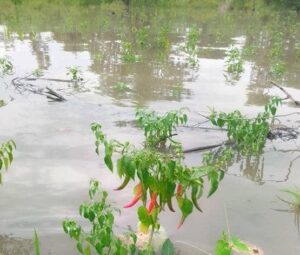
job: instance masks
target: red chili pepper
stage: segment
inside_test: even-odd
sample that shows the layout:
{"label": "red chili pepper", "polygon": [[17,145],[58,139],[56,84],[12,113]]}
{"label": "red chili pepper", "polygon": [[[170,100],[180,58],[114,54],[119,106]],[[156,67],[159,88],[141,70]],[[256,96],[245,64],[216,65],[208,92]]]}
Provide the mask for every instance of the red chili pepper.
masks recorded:
{"label": "red chili pepper", "polygon": [[135,195],[133,199],[128,204],[123,207],[124,208],[129,208],[133,206],[141,199],[142,195],[142,185],[140,182],[139,184],[135,186],[134,191]]}
{"label": "red chili pepper", "polygon": [[157,199],[157,195],[154,191],[151,196],[151,198],[148,208],[148,213],[150,214],[155,206],[157,206],[156,197]]}
{"label": "red chili pepper", "polygon": [[182,184],[178,184],[177,189],[177,191],[176,196],[177,196],[181,197],[183,194],[183,188]]}
{"label": "red chili pepper", "polygon": [[123,208],[129,208],[133,206],[139,201],[142,196],[141,192],[140,194],[136,194],[134,198],[133,198],[131,202],[124,206]]}

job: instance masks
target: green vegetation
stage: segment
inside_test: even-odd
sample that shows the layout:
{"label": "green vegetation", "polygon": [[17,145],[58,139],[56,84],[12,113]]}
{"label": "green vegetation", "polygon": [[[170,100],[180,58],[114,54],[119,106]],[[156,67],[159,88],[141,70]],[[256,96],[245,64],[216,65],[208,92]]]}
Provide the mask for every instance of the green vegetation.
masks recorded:
{"label": "green vegetation", "polygon": [[265,111],[258,114],[254,119],[249,119],[244,116],[237,110],[231,113],[226,113],[222,112],[218,113],[213,111],[210,117],[210,120],[212,124],[221,128],[226,128],[227,132],[228,138],[233,140],[241,151],[245,154],[257,154],[261,152],[264,146],[270,129],[270,125],[273,121],[277,111],[278,106],[281,102],[281,99],[277,97],[273,97],[270,101],[265,107]]}
{"label": "green vegetation", "polygon": [[6,57],[2,57],[1,59],[0,57],[0,76],[7,75],[11,75],[13,72],[13,65],[11,61]]}
{"label": "green vegetation", "polygon": [[198,45],[200,37],[200,33],[198,29],[195,27],[191,27],[193,28],[190,28],[187,34],[186,39],[185,47],[184,48],[185,52],[187,52],[189,56],[189,62],[192,66],[196,66],[198,63],[198,56],[197,56],[199,49]]}
{"label": "green vegetation", "polygon": [[73,220],[65,220],[63,223],[63,228],[66,234],[68,234],[71,238],[77,242],[77,250],[82,254],[87,255],[96,253],[100,255],[105,254],[119,254],[121,255],[136,254],[136,244],[137,238],[134,233],[128,233],[127,242],[122,241],[120,237],[116,235],[113,228],[114,226],[114,212],[117,210],[109,204],[107,200],[108,195],[107,192],[100,189],[99,182],[95,180],[91,180],[90,184],[89,195],[91,202],[80,205],[79,212],[82,217],[90,223],[90,232],[83,231],[85,230]]}
{"label": "green vegetation", "polygon": [[120,92],[123,92],[128,90],[129,89],[129,85],[126,83],[122,82],[118,82],[114,85],[114,89],[115,89]]}
{"label": "green vegetation", "polygon": [[40,77],[43,76],[43,70],[42,70],[38,68],[32,71],[32,75],[36,77]]}
{"label": "green vegetation", "polygon": [[138,56],[134,53],[132,45],[130,42],[125,42],[124,40],[121,44],[121,58],[124,63],[134,63],[138,61],[139,60]]}
{"label": "green vegetation", "polygon": [[[202,197],[204,192],[205,180],[207,179],[209,186],[208,197],[214,194],[218,188],[219,182],[223,179],[226,167],[233,155],[231,150],[223,150],[219,157],[215,158],[209,153],[204,156],[203,161],[203,165],[196,167],[189,167],[183,164],[183,156],[181,145],[177,142],[179,145],[175,154],[171,151],[159,152],[156,148],[158,141],[169,139],[176,126],[181,123],[186,123],[187,119],[186,115],[180,112],[172,112],[160,117],[156,112],[149,113],[142,111],[138,111],[137,116],[138,122],[144,130],[146,147],[139,149],[128,142],[123,143],[116,140],[108,140],[106,136],[103,132],[100,124],[94,123],[90,126],[96,138],[96,153],[100,155],[100,147],[104,146],[104,161],[108,169],[113,172],[116,168],[119,177],[123,179],[122,183],[116,190],[122,190],[127,186],[129,182],[138,179],[133,191],[134,195],[132,199],[124,208],[129,208],[135,206],[140,200],[142,204],[137,210],[139,222],[139,231],[150,234],[148,245],[150,248],[152,244],[153,234],[160,228],[159,219],[159,214],[167,208],[174,213],[173,200],[175,198],[182,215],[177,227],[180,228],[183,224],[188,216],[196,209],[202,213],[198,200]],[[113,159],[117,158],[114,164]]]}
{"label": "green vegetation", "polygon": [[285,193],[291,197],[293,199],[291,200],[285,200],[279,197],[279,199],[289,205],[290,208],[292,213],[294,213],[294,222],[298,229],[298,232],[300,232],[300,189],[296,187],[294,189],[288,188],[290,189],[282,189],[281,191]]}
{"label": "green vegetation", "polygon": [[72,81],[77,82],[82,80],[82,70],[81,72],[80,67],[74,66],[70,67],[67,67],[67,74],[71,79]]}
{"label": "green vegetation", "polygon": [[3,169],[7,170],[8,168],[11,164],[13,160],[13,152],[16,148],[16,145],[14,141],[13,140],[9,140],[9,141],[2,143],[2,145],[0,147],[0,185],[2,182],[2,177]]}
{"label": "green vegetation", "polygon": [[34,255],[40,255],[40,244],[38,236],[36,230],[34,232]]}
{"label": "green vegetation", "polygon": [[136,41],[137,45],[141,47],[142,48],[147,48],[150,44],[149,42],[150,38],[149,39],[150,28],[147,26],[143,27],[142,27],[135,32],[136,37]]}
{"label": "green vegetation", "polygon": [[227,72],[229,73],[237,76],[244,71],[241,55],[241,54],[238,48],[234,47],[230,46],[232,47],[226,52],[226,59],[225,59],[227,67]]}
{"label": "green vegetation", "polygon": [[172,137],[177,126],[181,124],[187,124],[187,116],[184,112],[184,108],[178,111],[169,112],[164,115],[159,115],[155,112],[147,112],[141,108],[136,111],[136,116],[139,127],[143,128],[146,139],[146,146],[154,147],[154,148],[160,145],[165,146],[167,141],[171,142],[172,145],[179,144],[173,140]]}
{"label": "green vegetation", "polygon": [[248,253],[250,249],[247,244],[246,244],[239,239],[235,237],[230,238],[226,233],[223,233],[222,238],[217,242],[216,249],[214,254],[217,255],[231,255],[235,254],[234,251],[236,251],[247,254],[250,254]]}

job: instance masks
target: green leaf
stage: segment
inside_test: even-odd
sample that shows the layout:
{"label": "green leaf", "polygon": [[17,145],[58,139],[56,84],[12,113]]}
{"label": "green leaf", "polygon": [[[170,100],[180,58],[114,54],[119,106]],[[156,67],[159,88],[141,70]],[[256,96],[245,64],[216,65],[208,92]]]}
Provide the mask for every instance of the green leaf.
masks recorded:
{"label": "green leaf", "polygon": [[184,217],[186,217],[192,213],[193,209],[193,205],[192,201],[186,198],[183,198],[181,206],[181,208],[180,208]]}
{"label": "green leaf", "polygon": [[242,252],[246,252],[249,251],[249,248],[247,244],[243,242],[239,239],[235,237],[233,237],[231,241],[235,248]]}
{"label": "green leaf", "polygon": [[109,169],[111,171],[113,171],[113,163],[111,157],[112,156],[106,155],[105,154],[104,161],[106,165]]}
{"label": "green leaf", "polygon": [[34,232],[34,254],[36,255],[40,255],[40,248],[38,236],[36,230]]}
{"label": "green leaf", "polygon": [[138,209],[138,217],[141,223],[148,227],[151,225],[152,221],[151,222],[151,217],[148,213],[146,207],[142,206],[141,205]]}
{"label": "green leaf", "polygon": [[229,245],[229,243],[222,239],[218,241],[216,246],[215,255],[230,255],[232,254],[231,250],[232,251]]}
{"label": "green leaf", "polygon": [[217,124],[219,127],[223,127],[225,123],[225,120],[223,119],[218,119],[217,122]]}
{"label": "green leaf", "polygon": [[164,255],[175,255],[175,249],[173,243],[169,240],[171,239],[166,239],[166,240],[163,245],[162,247],[161,254]]}

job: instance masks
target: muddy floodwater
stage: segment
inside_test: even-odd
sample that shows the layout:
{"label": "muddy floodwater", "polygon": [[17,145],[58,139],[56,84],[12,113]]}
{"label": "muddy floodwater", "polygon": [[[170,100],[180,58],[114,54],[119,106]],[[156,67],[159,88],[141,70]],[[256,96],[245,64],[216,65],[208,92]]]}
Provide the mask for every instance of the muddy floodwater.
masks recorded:
{"label": "muddy floodwater", "polygon": [[[63,233],[61,224],[64,219],[73,218],[80,221],[78,210],[79,205],[88,199],[87,193],[90,178],[97,178],[109,193],[110,201],[120,208],[132,198],[132,186],[121,192],[112,191],[120,182],[117,176],[108,172],[102,160],[95,152],[93,135],[90,129],[90,122],[100,122],[108,136],[141,145],[144,133],[135,124],[135,108],[142,107],[163,112],[184,107],[189,109],[189,127],[206,120],[202,115],[209,115],[210,108],[227,112],[238,109],[249,117],[255,117],[273,95],[286,97],[280,90],[270,84],[272,79],[290,92],[296,100],[300,100],[300,21],[294,13],[281,13],[274,10],[240,11],[202,6],[181,8],[173,7],[129,7],[121,3],[101,6],[86,6],[55,4],[44,2],[14,6],[8,0],[0,4],[0,57],[7,56],[14,65],[14,74],[0,76],[0,98],[5,104],[0,110],[0,142],[13,138],[17,145],[13,165],[2,175],[3,183],[0,187],[0,254],[7,255],[32,254],[33,250],[31,241],[34,229],[38,231],[41,241],[42,254],[77,254],[74,243]],[[202,254],[195,246],[212,253],[216,242],[223,231],[227,231],[226,220],[227,216],[231,234],[262,248],[267,255],[300,255],[300,234],[292,213],[286,212],[288,205],[279,200],[278,196],[286,197],[280,190],[284,188],[300,187],[300,138],[287,141],[277,139],[268,141],[262,155],[250,158],[236,156],[215,195],[201,200],[202,214],[196,212],[188,219],[180,230],[175,229],[180,217],[179,213],[162,213],[161,223],[182,254]],[[177,138],[186,149],[198,146],[215,144],[226,140],[226,132],[187,127],[179,127]],[[33,80],[19,87],[10,83],[14,78],[27,76],[39,68],[43,78],[67,80],[71,78],[67,74],[67,67],[78,66],[83,80],[76,83],[42,80]],[[285,100],[278,110],[278,122],[299,131],[300,114],[286,115],[300,111],[290,100]],[[230,47],[236,47],[242,53],[243,71],[238,77],[227,74],[226,53]],[[119,229],[136,228],[136,213],[133,207],[123,211],[117,222]],[[61,102],[50,102],[45,95],[36,92],[48,86],[68,100]],[[190,29],[196,29],[199,34],[196,44],[197,52],[192,54],[185,48]],[[186,164],[193,165],[201,164],[202,154],[195,152],[186,155]],[[126,42],[130,53],[136,57],[136,63],[124,61],[124,49]],[[211,127],[208,122],[201,127]]]}

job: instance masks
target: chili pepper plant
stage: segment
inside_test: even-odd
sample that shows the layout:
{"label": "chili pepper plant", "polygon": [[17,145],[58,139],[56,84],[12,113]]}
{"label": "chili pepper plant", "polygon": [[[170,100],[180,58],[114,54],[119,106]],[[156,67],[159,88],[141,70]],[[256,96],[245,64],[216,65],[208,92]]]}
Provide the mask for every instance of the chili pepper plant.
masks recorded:
{"label": "chili pepper plant", "polygon": [[[233,154],[231,150],[225,149],[218,158],[214,158],[211,154],[205,154],[203,158],[203,164],[199,166],[191,167],[185,165],[182,147],[177,145],[177,151],[171,150],[160,151],[154,146],[146,146],[142,148],[137,148],[129,142],[121,142],[113,139],[109,140],[104,133],[101,124],[92,122],[91,127],[96,139],[96,153],[100,155],[100,148],[103,147],[104,151],[104,161],[108,169],[112,172],[116,171],[122,182],[115,190],[121,191],[131,182],[135,183],[132,200],[125,204],[123,208],[130,208],[136,206],[139,223],[139,231],[149,234],[148,246],[151,248],[154,232],[160,228],[159,215],[164,211],[175,212],[174,201],[181,212],[181,217],[178,222],[177,228],[179,229],[184,223],[187,217],[195,210],[202,212],[199,202],[204,193],[205,182],[209,183],[207,198],[214,194],[224,176],[225,170]],[[143,125],[145,134],[146,144],[155,144],[155,142],[160,140],[161,136],[170,135],[172,131],[180,123],[186,122],[187,116],[178,117],[178,112],[176,117],[172,118],[159,116],[159,118],[147,118],[148,114],[143,114],[147,120],[147,125]],[[141,118],[141,114],[137,113],[138,121],[144,123]],[[165,133],[160,133],[164,129],[168,131]],[[169,122],[163,122],[167,118]],[[151,113],[150,116],[157,114]],[[182,122],[179,118],[183,118]]]}

